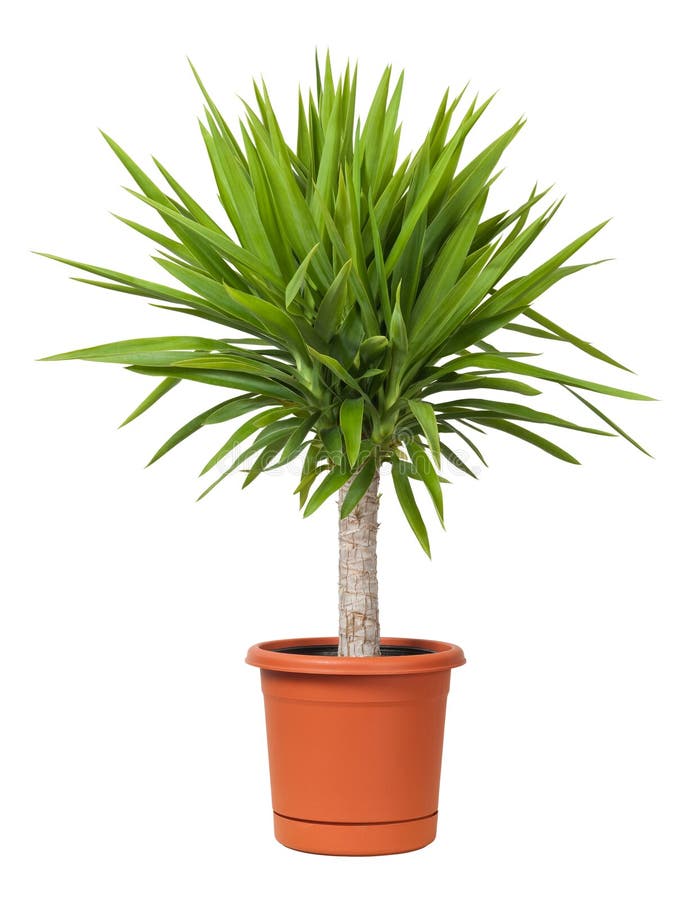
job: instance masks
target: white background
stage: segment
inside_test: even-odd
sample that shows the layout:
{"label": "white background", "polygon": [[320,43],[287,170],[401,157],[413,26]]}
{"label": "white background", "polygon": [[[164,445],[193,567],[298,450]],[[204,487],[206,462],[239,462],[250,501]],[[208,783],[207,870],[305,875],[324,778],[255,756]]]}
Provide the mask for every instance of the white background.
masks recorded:
{"label": "white background", "polygon": [[[695,793],[694,388],[694,174],[692,42],[684,3],[542,2],[484,4],[329,2],[190,4],[145,0],[103,4],[68,2],[15,4],[5,23],[3,55],[3,457],[4,593],[0,626],[0,894],[4,900],[215,900],[240,896],[345,897],[398,893],[409,900],[442,892],[475,900],[694,899]],[[540,308],[638,370],[626,377],[563,348],[548,361],[662,398],[655,404],[608,401],[603,406],[656,454],[653,462],[620,440],[577,436],[564,442],[585,464],[569,467],[505,436],[487,438],[490,467],[478,482],[456,477],[446,493],[447,533],[433,531],[434,561],[421,555],[385,484],[380,545],[383,632],[458,641],[469,663],[453,675],[446,739],[439,838],[430,848],[407,856],[372,859],[321,858],[292,852],[273,842],[258,673],[242,664],[248,644],[270,638],[335,632],[335,510],[329,505],[307,522],[296,514],[293,473],[260,479],[245,493],[231,480],[198,506],[196,472],[225,435],[200,434],[146,472],[142,465],[166,436],[220,394],[213,388],[180,389],[123,432],[115,427],[152,385],[113,366],[33,363],[38,356],[119,338],[190,332],[191,324],[139,301],[69,282],[67,270],[28,253],[33,247],[128,271],[154,274],[150,244],[107,215],[107,209],[133,215],[137,204],[118,188],[128,180],[96,131],[104,127],[141,162],[156,153],[195,195],[216,202],[196,121],[202,106],[184,57],[190,54],[224,109],[234,117],[261,72],[292,132],[297,86],[312,82],[314,46],[332,49],[336,65],[358,58],[364,100],[386,62],[406,69],[404,149],[424,132],[445,86],[501,91],[470,146],[476,150],[524,112],[529,124],[508,155],[496,197],[513,206],[537,179],[569,197],[531,264],[601,219],[615,217],[584,258],[617,257],[556,287]],[[550,406],[568,412],[565,398],[552,393]]]}

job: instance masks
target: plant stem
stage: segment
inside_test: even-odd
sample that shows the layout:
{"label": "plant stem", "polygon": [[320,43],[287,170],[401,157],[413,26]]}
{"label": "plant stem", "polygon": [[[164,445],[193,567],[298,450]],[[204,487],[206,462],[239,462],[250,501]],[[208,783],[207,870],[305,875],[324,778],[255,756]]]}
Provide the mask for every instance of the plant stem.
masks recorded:
{"label": "plant stem", "polygon": [[[377,471],[368,490],[351,514],[339,520],[339,656],[352,656],[356,657],[375,656],[380,654],[379,642],[380,638],[377,567],[377,548],[379,471]],[[339,509],[351,483],[351,479],[339,492]]]}

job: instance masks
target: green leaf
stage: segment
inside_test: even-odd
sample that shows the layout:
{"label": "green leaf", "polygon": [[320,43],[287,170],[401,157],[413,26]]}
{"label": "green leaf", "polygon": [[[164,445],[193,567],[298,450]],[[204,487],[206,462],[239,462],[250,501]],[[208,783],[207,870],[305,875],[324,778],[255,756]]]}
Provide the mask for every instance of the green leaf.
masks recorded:
{"label": "green leaf", "polygon": [[317,351],[313,347],[308,347],[310,354],[325,366],[344,383],[355,390],[367,399],[364,390],[356,379],[348,373],[338,360]]}
{"label": "green leaf", "polygon": [[340,160],[339,160],[341,137],[340,124],[339,120],[341,109],[339,104],[335,103],[326,126],[323,146],[316,178],[314,191],[310,204],[310,210],[317,225],[321,224],[321,203],[329,205],[336,183]]}
{"label": "green leaf", "polygon": [[433,195],[440,183],[441,179],[451,160],[460,151],[461,145],[459,133],[456,133],[451,140],[431,170],[410,210],[386,260],[385,267],[387,275],[393,270],[417,224],[426,210]]}
{"label": "green leaf", "polygon": [[299,498],[299,505],[301,509],[306,502],[311,486],[322,471],[327,471],[328,465],[320,465],[320,459],[322,452],[321,443],[319,440],[315,440],[310,443],[303,463],[302,476],[300,481],[294,492]]}
{"label": "green leaf", "polygon": [[344,440],[349,465],[353,468],[357,460],[361,445],[364,407],[364,400],[360,398],[344,400],[340,408],[340,425]]}
{"label": "green leaf", "polygon": [[438,425],[434,409],[431,403],[419,400],[408,400],[409,409],[416,419],[420,426],[426,439],[437,466],[440,466],[440,443],[438,431]]}
{"label": "green leaf", "polygon": [[377,469],[375,458],[374,456],[370,456],[364,465],[353,478],[344,498],[340,511],[340,517],[344,518],[351,514],[370,487]]}
{"label": "green leaf", "polygon": [[251,394],[243,394],[216,407],[207,418],[205,424],[220,424],[231,420],[240,416],[257,410],[268,405],[268,399]]}
{"label": "green leaf", "polygon": [[248,145],[246,132],[245,143],[248,152],[246,161],[239,151],[234,149],[221,133],[212,116],[207,114],[208,130],[201,124],[201,130],[219,191],[220,200],[239,238],[240,242],[275,269],[286,272],[292,259],[291,251],[281,242],[269,195],[268,186],[253,145]]}
{"label": "green leaf", "polygon": [[427,318],[431,311],[454,286],[461,274],[479,223],[486,201],[488,192],[483,190],[478,198],[473,197],[474,207],[471,211],[467,207],[462,218],[436,258],[414,307],[413,314],[415,320],[420,316]]}
{"label": "green leaf", "polygon": [[315,413],[302,419],[290,436],[280,457],[279,464],[282,465],[294,459],[298,451],[302,446],[307,435],[313,428],[319,417],[319,413]]}
{"label": "green leaf", "polygon": [[[503,287],[483,305],[482,310],[486,316],[498,314],[505,309],[520,306],[522,298],[528,304],[558,280],[567,274],[571,274],[588,266],[562,268],[562,264],[579,250],[608,223],[605,221],[587,231],[541,265],[525,276]],[[503,270],[507,271],[515,258],[515,253],[511,254],[514,244],[519,243],[525,244],[523,234],[511,245],[507,253],[500,251],[503,257],[509,256]],[[524,233],[535,232],[535,223]]]}
{"label": "green leaf", "polygon": [[608,436],[609,432],[579,425],[557,416],[514,403],[505,403],[475,398],[465,398],[459,407],[464,417],[488,418],[491,414],[496,418],[517,419],[534,423],[550,425],[593,434]]}
{"label": "green leaf", "polygon": [[268,449],[270,458],[264,457],[264,464],[269,464],[282,448],[288,436],[289,430],[293,428],[293,421],[277,421],[263,428],[252,444],[239,454],[228,468],[198,496],[197,501],[202,499],[216,487],[234,471],[238,469],[248,459],[255,455]]}
{"label": "green leaf", "polygon": [[278,339],[301,359],[308,360],[307,349],[301,334],[292,318],[286,311],[263,299],[237,290],[226,285],[225,289],[230,296],[247,311],[258,323],[260,328]]}
{"label": "green leaf", "polygon": [[234,276],[221,258],[219,253],[208,244],[199,240],[188,225],[196,225],[189,213],[182,215],[186,210],[165,194],[128,155],[114,140],[102,132],[104,138],[144,194],[136,194],[140,199],[158,210],[175,234],[203,266],[217,273],[219,277]]}
{"label": "green leaf", "polygon": [[412,440],[406,443],[407,450],[417,471],[419,478],[423,481],[432,500],[440,522],[444,527],[443,499],[441,486],[439,477],[430,460],[428,455],[418,441]]}
{"label": "green leaf", "polygon": [[633,438],[622,429],[600,410],[586,399],[568,387],[566,389],[583,404],[610,427],[618,434],[643,453],[651,458],[655,458]]}
{"label": "green leaf", "polygon": [[160,161],[153,157],[153,162],[175,192],[187,210],[191,217],[195,219],[199,224],[203,225],[212,230],[224,235],[224,231],[217,224],[171,174]]}
{"label": "green leaf", "polygon": [[558,373],[512,359],[507,359],[488,353],[473,353],[468,358],[467,365],[490,369],[528,376],[626,399],[646,401],[655,399],[646,395],[627,391],[598,383],[587,381]]}
{"label": "green leaf", "polygon": [[[524,124],[521,120],[496,139],[468,164],[461,171],[451,182],[449,196],[429,225],[426,233],[425,246],[426,257],[430,260],[438,247],[444,244],[449,234],[455,230],[458,222],[472,205],[475,199],[493,179],[491,175],[503,152],[520,131]],[[493,98],[488,98],[474,114],[477,119],[485,110]]]}
{"label": "green leaf", "polygon": [[211,309],[226,317],[229,323],[234,327],[239,327],[244,331],[254,333],[258,326],[258,321],[250,315],[246,307],[233,300],[226,290],[226,286],[216,276],[211,277],[199,270],[179,264],[168,259],[156,257],[155,261],[172,276],[198,295],[193,298],[193,302],[188,301],[187,305],[197,308]]}
{"label": "green leaf", "polygon": [[219,410],[228,405],[229,401],[226,401],[211,408],[196,416],[174,433],[156,452],[147,464],[146,468],[151,465],[162,457],[185,439],[197,431],[206,424],[210,416]]}
{"label": "green leaf", "polygon": [[400,395],[401,387],[409,350],[409,342],[406,325],[401,308],[401,286],[398,286],[395,303],[390,320],[388,336],[391,346],[391,354],[389,374],[387,379],[386,398],[385,404],[388,409],[395,405]]}
{"label": "green leaf", "polygon": [[195,295],[184,292],[170,286],[134,277],[127,274],[45,253],[36,253],[41,256],[110,280],[117,283],[113,284],[85,279],[74,279],[90,284],[109,289],[137,294],[139,296],[182,305],[190,306],[196,309],[210,309],[211,306]]}
{"label": "green leaf", "polygon": [[267,361],[258,353],[258,358],[241,356],[231,352],[227,354],[213,354],[206,356],[191,355],[177,362],[176,365],[187,369],[192,368],[200,370],[211,369],[221,372],[226,371],[260,375],[283,382],[293,387],[297,386],[297,373],[277,360]]}
{"label": "green leaf", "polygon": [[421,389],[423,395],[448,390],[454,390],[458,391],[480,389],[505,391],[526,396],[540,396],[541,391],[529,384],[512,379],[500,378],[493,376],[484,376],[458,375],[454,381],[448,380],[440,381],[436,379],[431,384],[427,383]]}
{"label": "green leaf", "polygon": [[323,298],[318,307],[315,322],[315,328],[320,336],[327,342],[338,332],[345,309],[347,300],[347,284],[353,261],[349,259],[340,269]]}
{"label": "green leaf", "polygon": [[[469,437],[463,433],[460,429],[454,426],[447,416],[442,419],[444,420],[439,420],[439,427],[442,432],[455,434],[463,440],[481,461],[484,466],[489,467],[482,453]],[[463,422],[468,428],[473,428],[483,434],[485,432],[481,429],[476,428],[471,422]],[[444,445],[441,440],[441,447]],[[453,462],[452,458],[450,461]]]}
{"label": "green leaf", "polygon": [[286,308],[289,308],[305,284],[308,269],[314,255],[321,244],[317,243],[310,250],[300,264],[285,289],[285,302]]}
{"label": "green leaf", "polygon": [[325,477],[308,501],[305,507],[303,515],[307,517],[316,511],[326,500],[340,489],[346,482],[350,476],[350,471],[339,468],[335,468]]}
{"label": "green leaf", "polygon": [[[302,397],[287,387],[269,379],[262,378],[258,376],[220,370],[201,370],[172,366],[167,369],[171,376],[200,383],[258,393],[274,400],[282,400],[289,401],[294,404],[302,401]],[[141,374],[161,377],[163,373],[162,367],[138,366],[128,366],[128,370]]]}
{"label": "green leaf", "polygon": [[208,93],[200,77],[191,60],[187,58],[194,77],[203,96],[221,132],[232,147],[236,150],[239,155],[240,149],[235,139],[224,118]]}
{"label": "green leaf", "polygon": [[177,256],[183,261],[189,264],[196,264],[196,259],[181,242],[175,240],[155,230],[122,216],[114,214],[114,218],[153,241],[169,252]]}
{"label": "green leaf", "polygon": [[443,456],[454,466],[461,471],[476,479],[477,477],[475,473],[463,462],[457,454],[441,441],[441,448]]}
{"label": "green leaf", "polygon": [[372,200],[369,193],[368,202],[369,220],[373,247],[375,276],[379,293],[382,317],[385,324],[389,329],[392,312],[389,297],[389,292],[380,233]]}
{"label": "green leaf", "polygon": [[518,425],[506,420],[490,418],[484,423],[488,426],[507,433],[513,436],[532,444],[553,456],[563,461],[574,464],[580,464],[579,461],[566,451],[552,442]]}
{"label": "green leaf", "polygon": [[591,356],[609,364],[629,372],[632,372],[628,368],[593,346],[588,342],[578,338],[574,335],[557,325],[549,319],[533,309],[529,309],[524,312],[525,316],[543,326],[552,333],[549,337],[555,337],[558,339],[569,343]]}
{"label": "green leaf", "polygon": [[428,556],[431,556],[428,534],[420,512],[416,503],[408,477],[402,470],[400,461],[395,455],[392,459],[392,477],[397,497],[405,517],[421,546]]}
{"label": "green leaf", "polygon": [[342,434],[340,428],[334,427],[324,429],[320,431],[320,438],[326,451],[326,455],[335,466],[341,466],[343,462],[343,455]]}
{"label": "green leaf", "polygon": [[[308,207],[296,181],[288,160],[283,158],[282,154],[275,155],[270,145],[257,124],[249,118],[249,123],[256,140],[256,148],[269,185],[274,205],[277,209],[279,222],[285,231],[288,242],[295,253],[302,257],[318,242],[319,236]],[[317,263],[322,264],[321,252]]]}
{"label": "green leaf", "polygon": [[[374,310],[373,301],[364,283],[356,271],[356,267],[352,266],[348,274],[348,281],[360,310],[362,322],[368,334],[376,334],[379,329],[377,317]],[[323,204],[322,209],[323,222],[335,253],[340,259],[345,260],[349,259],[351,255],[328,209]]]}
{"label": "green leaf", "polygon": [[222,351],[229,350],[229,346],[220,341],[194,337],[163,337],[126,340],[72,351],[44,358],[40,361],[80,360],[106,362],[122,364],[159,365],[176,364],[188,358],[193,357],[195,352],[210,350]]}
{"label": "green leaf", "polygon": [[146,197],[138,197],[148,205],[156,209],[179,237],[200,259],[212,256],[217,260],[212,269],[223,281],[241,284],[221,258],[229,258],[245,277],[276,287],[280,292],[281,283],[276,272],[261,259],[233,241],[223,233],[199,223]]}
{"label": "green leaf", "polygon": [[267,445],[259,454],[250,468],[242,485],[243,489],[249,486],[259,475],[268,470],[276,467],[272,464],[285,444],[285,436]]}
{"label": "green leaf", "polygon": [[284,407],[263,411],[253,416],[239,427],[225,442],[220,448],[208,461],[200,472],[201,477],[208,472],[238,446],[257,431],[270,424],[289,415],[290,411]]}
{"label": "green leaf", "polygon": [[138,417],[148,409],[156,402],[173,388],[180,383],[180,379],[176,378],[164,378],[161,382],[133,411],[121,424],[120,428],[131,422]]}
{"label": "green leaf", "polygon": [[[448,339],[452,340],[452,335],[477,305],[496,280],[496,272],[488,271],[492,248],[486,247],[478,255],[476,261],[469,266],[459,280],[427,317],[422,310],[412,329],[410,355],[415,362],[424,360]],[[452,349],[446,352],[455,352],[462,348],[460,344]],[[448,354],[439,351],[438,357]]]}

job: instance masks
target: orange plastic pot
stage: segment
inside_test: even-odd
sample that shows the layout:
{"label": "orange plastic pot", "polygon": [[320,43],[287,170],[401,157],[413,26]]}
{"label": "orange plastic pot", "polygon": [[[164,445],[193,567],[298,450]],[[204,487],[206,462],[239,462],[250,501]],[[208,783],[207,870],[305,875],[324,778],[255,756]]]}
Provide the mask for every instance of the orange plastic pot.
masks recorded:
{"label": "orange plastic pot", "polygon": [[[246,662],[260,668],[265,705],[275,834],[278,841],[294,850],[333,855],[379,855],[412,851],[433,842],[436,832],[443,734],[451,669],[466,662],[462,650],[453,644],[422,640],[382,639],[383,656],[364,658],[337,658],[337,638],[270,641],[250,647]],[[317,655],[317,648],[324,648],[325,655]]]}

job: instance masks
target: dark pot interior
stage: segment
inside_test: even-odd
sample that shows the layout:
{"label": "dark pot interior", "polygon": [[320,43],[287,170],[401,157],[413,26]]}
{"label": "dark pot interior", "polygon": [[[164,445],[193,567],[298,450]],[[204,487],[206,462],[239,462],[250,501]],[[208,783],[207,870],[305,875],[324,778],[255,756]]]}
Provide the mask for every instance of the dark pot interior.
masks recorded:
{"label": "dark pot interior", "polygon": [[[316,656],[337,657],[338,653],[337,645],[333,644],[319,644],[317,645],[309,645],[295,646],[280,648],[274,651],[275,652]],[[429,654],[435,652],[428,649],[413,647],[388,645],[390,646],[381,646],[380,655],[390,657]]]}

